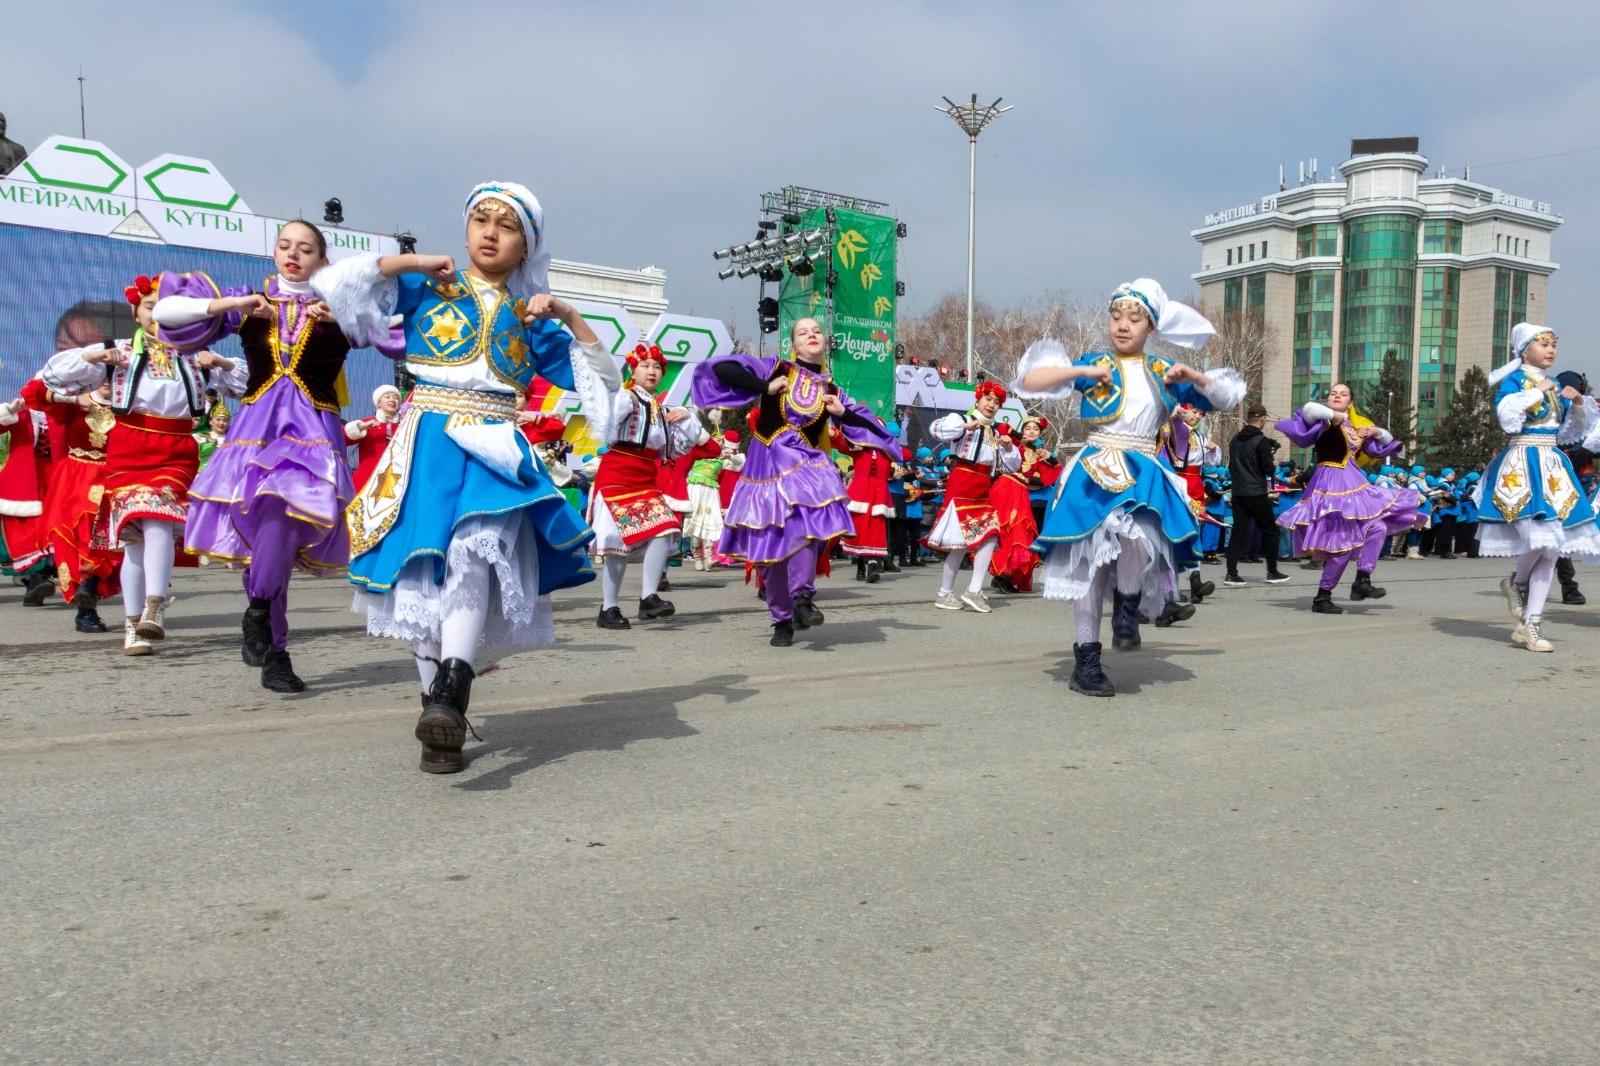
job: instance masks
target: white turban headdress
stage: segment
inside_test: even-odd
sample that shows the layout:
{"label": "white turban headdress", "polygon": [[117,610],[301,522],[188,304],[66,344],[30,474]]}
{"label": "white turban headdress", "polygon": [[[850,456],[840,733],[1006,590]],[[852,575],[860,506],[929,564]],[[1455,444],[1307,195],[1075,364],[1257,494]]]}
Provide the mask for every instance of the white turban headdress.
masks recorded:
{"label": "white turban headdress", "polygon": [[527,255],[514,271],[506,286],[514,296],[524,299],[549,292],[548,272],[551,258],[545,239],[542,208],[537,199],[525,186],[510,182],[486,182],[475,187],[467,200],[464,210],[464,221],[469,218],[473,208],[486,199],[493,199],[510,206],[522,224],[527,247]]}
{"label": "white turban headdress", "polygon": [[1181,303],[1169,299],[1160,285],[1152,279],[1143,278],[1117,286],[1111,297],[1112,305],[1121,300],[1135,300],[1145,307],[1155,328],[1155,335],[1162,340],[1188,349],[1200,349],[1217,331],[1200,312]]}
{"label": "white turban headdress", "polygon": [[1489,377],[1490,385],[1496,385],[1522,366],[1522,355],[1530,344],[1539,337],[1547,334],[1554,338],[1554,331],[1546,326],[1523,322],[1513,326],[1511,332],[1511,359],[1503,366],[1492,372]]}

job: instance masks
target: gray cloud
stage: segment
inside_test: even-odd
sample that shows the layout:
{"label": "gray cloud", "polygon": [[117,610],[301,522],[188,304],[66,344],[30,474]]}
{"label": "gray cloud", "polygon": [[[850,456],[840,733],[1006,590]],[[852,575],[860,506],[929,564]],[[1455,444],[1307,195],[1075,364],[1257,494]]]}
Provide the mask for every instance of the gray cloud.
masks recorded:
{"label": "gray cloud", "polygon": [[[709,250],[750,233],[762,191],[793,182],[890,201],[912,230],[903,252],[909,311],[964,283],[965,138],[932,107],[942,95],[1002,94],[1017,107],[981,138],[979,158],[979,292],[997,303],[1064,288],[1097,299],[1121,279],[1147,273],[1183,293],[1199,256],[1188,234],[1204,213],[1272,190],[1279,162],[1341,160],[1350,136],[1417,134],[1436,164],[1458,167],[1600,145],[1600,85],[1589,54],[1600,24],[1595,4],[1565,3],[1456,3],[1297,5],[1251,0],[1200,5],[815,3],[426,4],[409,0],[353,5],[144,4],[133,21],[122,3],[57,4],[55,19],[13,20],[0,104],[24,144],[77,129],[76,66],[89,76],[90,133],[135,161],[168,151],[211,157],[260,212],[314,211],[328,195],[341,196],[352,225],[411,228],[429,249],[458,249],[460,200],[475,181],[502,177],[526,182],[544,199],[556,255],[624,266],[663,266],[675,308],[753,320],[754,285],[716,282]],[[1564,216],[1550,301],[1568,361],[1600,371],[1600,330],[1579,316],[1600,277],[1600,243],[1589,179],[1600,153],[1474,171],[1474,177],[1553,204]]]}

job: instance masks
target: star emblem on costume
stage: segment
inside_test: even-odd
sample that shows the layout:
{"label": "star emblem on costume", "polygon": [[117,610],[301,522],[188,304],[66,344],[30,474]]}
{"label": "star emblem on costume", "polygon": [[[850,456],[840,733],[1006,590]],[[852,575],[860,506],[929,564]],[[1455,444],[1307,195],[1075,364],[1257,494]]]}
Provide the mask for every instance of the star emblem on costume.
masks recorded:
{"label": "star emblem on costume", "polygon": [[1558,475],[1551,475],[1547,478],[1546,487],[1547,495],[1554,496],[1558,496],[1562,494],[1563,490],[1563,479]]}
{"label": "star emblem on costume", "polygon": [[1522,487],[1522,475],[1514,470],[1503,474],[1502,481],[1504,487],[1511,489],[1518,489]]}
{"label": "star emblem on costume", "polygon": [[530,350],[529,346],[521,336],[514,334],[507,343],[506,350],[507,358],[516,366],[520,368],[528,364],[527,355]]}
{"label": "star emblem on costume", "polygon": [[374,499],[395,499],[395,487],[401,480],[400,476],[390,467],[376,475],[374,494]]}
{"label": "star emblem on costume", "polygon": [[424,335],[433,340],[442,344],[455,344],[461,341],[467,327],[467,321],[453,308],[448,307],[435,312],[431,317],[428,328],[424,331]]}

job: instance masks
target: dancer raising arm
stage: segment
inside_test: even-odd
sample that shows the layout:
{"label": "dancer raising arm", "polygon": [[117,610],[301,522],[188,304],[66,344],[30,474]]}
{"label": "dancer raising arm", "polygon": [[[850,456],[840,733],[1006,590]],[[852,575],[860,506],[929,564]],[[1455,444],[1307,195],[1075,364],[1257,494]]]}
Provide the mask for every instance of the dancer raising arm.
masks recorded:
{"label": "dancer raising arm", "polygon": [[1387,590],[1371,585],[1372,574],[1387,537],[1414,529],[1422,522],[1415,492],[1370,484],[1356,461],[1363,454],[1379,459],[1397,453],[1402,446],[1387,430],[1371,425],[1356,426],[1350,385],[1336,382],[1329,391],[1326,404],[1310,402],[1292,417],[1278,422],[1275,427],[1297,446],[1314,448],[1315,466],[1300,500],[1278,517],[1278,524],[1291,531],[1294,557],[1306,554],[1325,564],[1311,608],[1314,613],[1341,614],[1344,610],[1332,601],[1332,592],[1351,560],[1357,560],[1357,573],[1349,594],[1352,600],[1383,598]]}
{"label": "dancer raising arm", "polygon": [[1535,652],[1552,652],[1553,644],[1541,634],[1542,614],[1559,557],[1577,555],[1600,561],[1600,535],[1594,510],[1569,460],[1558,444],[1573,443],[1599,427],[1588,402],[1574,387],[1561,387],[1549,372],[1557,356],[1557,336],[1550,328],[1521,322],[1512,328],[1512,360],[1492,374],[1497,419],[1511,440],[1486,466],[1479,512],[1481,556],[1517,558],[1515,573],[1499,585],[1518,624],[1512,634],[1513,642]]}
{"label": "dancer raising arm", "polygon": [[576,390],[590,425],[605,425],[620,377],[614,360],[573,306],[550,295],[542,208],[529,190],[514,183],[483,183],[471,191],[464,214],[470,269],[458,271],[450,255],[353,256],[319,273],[312,281],[348,335],[365,337],[397,313],[403,318],[407,369],[417,381],[398,430],[368,483],[346,512],[353,554],[349,573],[371,634],[410,641],[423,691],[423,711],[416,727],[425,773],[460,771],[474,663],[480,644],[538,646],[555,642],[549,592],[593,580],[583,548],[593,536],[515,427],[518,399],[536,374],[562,389]]}
{"label": "dancer raising arm", "polygon": [[1076,692],[1107,697],[1116,693],[1102,666],[1100,633],[1103,604],[1108,583],[1114,594],[1113,632],[1118,649],[1138,649],[1140,602],[1174,586],[1178,568],[1189,568],[1200,535],[1183,480],[1157,460],[1157,434],[1180,402],[1202,411],[1233,408],[1243,399],[1247,385],[1232,368],[1206,372],[1144,352],[1150,336],[1187,348],[1199,349],[1215,331],[1199,312],[1168,299],[1155,280],[1141,279],[1119,286],[1110,299],[1111,352],[1089,353],[1073,360],[1056,340],[1036,341],[1021,358],[1013,387],[1022,398],[1061,399],[1081,392],[1080,416],[1091,428],[1085,447],[1073,458],[1060,479],[1037,542],[1045,553],[1044,596],[1075,603],[1075,667],[1069,683]]}
{"label": "dancer raising arm", "polygon": [[[990,494],[996,477],[1019,469],[1021,458],[1007,427],[996,427],[994,420],[1008,395],[999,382],[983,381],[974,390],[974,407],[964,415],[953,413],[933,422],[929,430],[934,437],[949,443],[953,460],[944,503],[926,539],[926,547],[945,554],[941,583],[935,602],[937,608],[960,611],[964,605],[982,614],[992,610],[981,588],[1002,537],[1002,527]],[[954,590],[962,562],[970,552],[972,559],[972,576],[968,588],[957,597]]]}

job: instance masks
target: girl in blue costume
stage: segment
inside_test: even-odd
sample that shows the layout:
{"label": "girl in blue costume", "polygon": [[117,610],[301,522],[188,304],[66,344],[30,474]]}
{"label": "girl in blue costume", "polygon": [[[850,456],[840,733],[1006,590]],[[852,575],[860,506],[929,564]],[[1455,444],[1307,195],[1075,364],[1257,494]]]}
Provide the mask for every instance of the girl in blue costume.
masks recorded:
{"label": "girl in blue costume", "polygon": [[1190,349],[1199,349],[1216,331],[1199,312],[1168,299],[1159,284],[1148,278],[1119,286],[1110,300],[1110,335],[1114,351],[1070,357],[1059,342],[1049,339],[1032,344],[1020,361],[1012,388],[1020,397],[1062,399],[1081,393],[1080,418],[1091,427],[1085,447],[1071,460],[1059,482],[1036,545],[1044,557],[1044,597],[1075,602],[1075,667],[1069,683],[1075,691],[1096,697],[1116,694],[1101,665],[1100,629],[1106,586],[1114,585],[1113,631],[1116,648],[1138,649],[1140,601],[1159,596],[1164,583],[1175,583],[1178,567],[1189,568],[1200,535],[1183,480],[1157,460],[1157,434],[1179,404],[1186,403],[1202,411],[1233,408],[1245,397],[1246,382],[1231,368],[1207,372],[1144,353],[1150,336]]}
{"label": "girl in blue costume", "polygon": [[513,183],[485,183],[474,189],[465,206],[466,240],[471,266],[459,272],[452,257],[433,255],[349,258],[314,275],[313,285],[350,336],[365,336],[395,313],[403,319],[407,368],[417,382],[386,452],[346,513],[352,549],[350,580],[359,587],[354,608],[367,614],[369,634],[411,641],[423,691],[423,713],[416,726],[425,773],[460,771],[474,659],[480,644],[537,646],[554,643],[549,593],[592,580],[583,548],[594,537],[516,428],[517,402],[535,375],[578,394],[590,425],[603,425],[621,378],[615,361],[572,306],[550,295],[542,210],[530,191]]}
{"label": "girl in blue costume", "polygon": [[1491,375],[1497,420],[1512,439],[1486,466],[1479,508],[1480,553],[1485,556],[1517,558],[1515,574],[1500,583],[1516,625],[1512,641],[1534,652],[1552,652],[1554,647],[1541,633],[1542,613],[1560,556],[1600,557],[1600,535],[1594,511],[1569,460],[1558,444],[1576,443],[1598,420],[1591,417],[1590,404],[1575,388],[1561,386],[1548,372],[1557,355],[1557,337],[1549,328],[1520,322],[1512,330],[1513,359]]}

